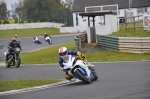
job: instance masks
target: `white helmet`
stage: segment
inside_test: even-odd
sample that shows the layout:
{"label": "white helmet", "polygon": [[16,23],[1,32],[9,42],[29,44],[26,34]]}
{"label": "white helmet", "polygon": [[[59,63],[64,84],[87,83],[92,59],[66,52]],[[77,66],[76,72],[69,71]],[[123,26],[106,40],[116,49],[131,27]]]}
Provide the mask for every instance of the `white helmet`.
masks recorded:
{"label": "white helmet", "polygon": [[44,34],[46,34],[45,32]]}
{"label": "white helmet", "polygon": [[66,55],[67,53],[68,52],[66,47],[60,47],[59,50],[59,55],[62,56]]}
{"label": "white helmet", "polygon": [[17,37],[17,35],[14,36]]}

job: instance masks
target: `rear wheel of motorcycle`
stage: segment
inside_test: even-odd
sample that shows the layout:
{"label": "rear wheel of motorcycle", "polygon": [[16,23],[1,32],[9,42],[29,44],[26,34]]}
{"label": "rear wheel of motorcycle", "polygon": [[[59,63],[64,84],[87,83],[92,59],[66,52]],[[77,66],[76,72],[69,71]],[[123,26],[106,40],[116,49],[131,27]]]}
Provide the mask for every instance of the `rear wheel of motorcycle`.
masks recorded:
{"label": "rear wheel of motorcycle", "polygon": [[7,62],[5,63],[7,68],[10,68],[10,63]]}
{"label": "rear wheel of motorcycle", "polygon": [[21,60],[22,59],[18,58],[15,64],[16,68],[20,67],[21,61]]}
{"label": "rear wheel of motorcycle", "polygon": [[79,79],[83,81],[84,83],[89,84],[91,83],[91,79],[87,79],[86,77],[81,74],[79,70],[76,70],[75,73]]}

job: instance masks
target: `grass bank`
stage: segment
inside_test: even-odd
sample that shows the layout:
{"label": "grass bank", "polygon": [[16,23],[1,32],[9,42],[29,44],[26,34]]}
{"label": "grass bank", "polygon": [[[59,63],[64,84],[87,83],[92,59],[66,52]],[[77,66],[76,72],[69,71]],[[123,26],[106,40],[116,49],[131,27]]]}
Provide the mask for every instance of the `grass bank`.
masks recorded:
{"label": "grass bank", "polygon": [[150,37],[150,31],[146,31],[142,28],[136,28],[135,31],[132,27],[132,29],[125,29],[125,27],[124,26],[120,26],[120,31],[112,33],[113,34],[108,34],[111,36],[124,37]]}
{"label": "grass bank", "polygon": [[[59,47],[65,46],[70,50],[75,50],[75,43],[73,42],[71,43],[65,44],[58,46],[52,47],[38,51],[34,52],[27,53],[21,54],[22,64],[45,64],[58,63],[58,58],[59,56],[58,51]],[[85,54],[88,61],[93,62],[107,62],[124,61],[137,61],[146,60],[150,60],[150,53],[141,54],[131,53],[118,52],[112,51],[106,51],[100,52],[100,51],[98,52],[90,52]]]}
{"label": "grass bank", "polygon": [[47,79],[43,80],[25,80],[11,81],[6,81],[0,82],[0,92],[12,90],[26,88],[38,86],[49,84],[50,84],[62,81],[63,80],[50,79]]}
{"label": "grass bank", "polygon": [[47,64],[54,63],[58,63],[59,54],[58,53],[58,49],[63,46],[66,46],[68,49],[75,50],[75,44],[73,41],[72,43],[66,44],[65,44],[58,46],[48,48],[34,52],[32,52],[21,54],[22,65],[23,64]]}
{"label": "grass bank", "polygon": [[46,33],[50,35],[59,35],[60,33],[59,29],[55,28],[35,28],[33,29],[20,29],[6,30],[0,30],[0,39],[2,39],[11,38],[15,36],[13,35],[18,35],[19,38],[24,37],[39,36],[44,36],[44,33]]}

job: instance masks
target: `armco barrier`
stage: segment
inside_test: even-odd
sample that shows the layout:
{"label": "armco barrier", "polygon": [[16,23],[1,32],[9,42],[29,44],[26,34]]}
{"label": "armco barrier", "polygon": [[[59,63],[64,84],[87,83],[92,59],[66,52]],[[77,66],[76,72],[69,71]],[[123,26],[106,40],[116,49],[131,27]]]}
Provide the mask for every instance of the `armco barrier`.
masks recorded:
{"label": "armco barrier", "polygon": [[100,35],[96,35],[97,43],[97,45],[102,47],[103,48],[110,50],[118,51],[118,38],[117,37],[109,36]]}
{"label": "armco barrier", "polygon": [[150,53],[150,37],[141,37],[143,38],[135,37],[118,37],[108,36],[100,35],[96,35],[97,43],[97,45],[102,47],[106,49],[117,51],[122,52],[138,53]]}

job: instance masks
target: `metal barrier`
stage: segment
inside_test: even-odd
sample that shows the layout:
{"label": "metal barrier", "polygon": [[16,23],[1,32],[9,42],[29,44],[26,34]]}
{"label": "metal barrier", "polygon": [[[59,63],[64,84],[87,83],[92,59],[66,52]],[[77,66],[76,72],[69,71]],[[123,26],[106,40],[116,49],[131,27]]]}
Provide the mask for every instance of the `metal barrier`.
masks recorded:
{"label": "metal barrier", "polygon": [[82,47],[85,47],[85,43],[87,43],[87,34],[85,33],[80,35],[79,35],[75,37],[76,49],[78,51],[80,51]]}
{"label": "metal barrier", "polygon": [[100,35],[96,35],[97,43],[97,45],[102,47],[103,48],[110,50],[118,51],[118,38],[117,37],[109,36]]}
{"label": "metal barrier", "polygon": [[150,37],[141,38],[133,37],[116,37],[110,36],[96,35],[97,43],[97,45],[102,47],[103,48],[110,50],[112,50],[122,52],[138,53],[150,53]]}

